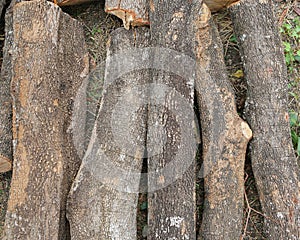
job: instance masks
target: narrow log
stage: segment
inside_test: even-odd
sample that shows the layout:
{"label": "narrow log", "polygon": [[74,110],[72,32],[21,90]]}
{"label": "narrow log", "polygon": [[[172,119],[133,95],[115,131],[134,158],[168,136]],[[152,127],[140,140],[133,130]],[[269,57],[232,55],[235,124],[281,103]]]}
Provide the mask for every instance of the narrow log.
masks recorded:
{"label": "narrow log", "polygon": [[239,41],[241,53],[244,65],[245,79],[246,77],[248,88],[248,98],[246,106],[246,117],[253,131],[254,138],[251,143],[251,152],[252,166],[259,194],[263,212],[266,216],[264,228],[267,239],[273,240],[278,239],[300,239],[300,184],[299,167],[293,149],[290,132],[288,108],[287,71],[283,53],[282,45],[276,19],[273,12],[273,6],[272,1],[250,0],[243,0],[239,3],[231,7],[232,18],[234,25],[235,32]]}
{"label": "narrow log", "polygon": [[5,157],[0,155],[0,173],[8,172],[8,171],[12,170],[12,164],[11,160]]}
{"label": "narrow log", "polygon": [[112,239],[133,240],[137,238],[137,226],[136,217],[140,179],[142,168],[146,135],[146,129],[147,111],[146,104],[149,75],[145,67],[138,67],[138,64],[144,61],[148,62],[148,55],[134,54],[140,48],[148,46],[150,36],[148,28],[142,28],[128,31],[120,27],[112,33],[109,43],[103,92],[101,103],[93,134],[78,174],[69,194],[67,215],[70,222],[71,238],[75,240],[97,239],[114,240]]}
{"label": "narrow log", "polygon": [[0,172],[11,171],[11,163],[13,158],[12,135],[12,99],[10,93],[10,88],[12,75],[11,68],[11,54],[13,42],[13,15],[12,10],[15,3],[13,0],[11,4],[8,8],[5,15],[5,39],[3,51],[3,59],[1,68],[0,83],[0,146],[0,166],[1,164]]}
{"label": "narrow log", "polygon": [[88,69],[88,62],[83,31],[81,26],[78,22],[62,12],[58,7],[51,3],[43,0],[37,1],[22,2],[15,5],[13,13],[13,31],[14,39],[12,55],[12,76],[14,152],[14,168],[4,230],[5,234],[4,239],[68,239],[68,228],[65,215],[67,194],[80,162],[72,142],[72,133],[67,131],[70,124],[73,105],[72,101]]}
{"label": "narrow log", "polygon": [[55,1],[52,2],[55,2],[57,5],[62,6],[69,6],[78,5],[91,2],[95,2],[97,0],[59,0]]}
{"label": "narrow log", "polygon": [[201,173],[204,178],[205,198],[202,224],[199,235],[199,239],[212,240],[235,239],[239,239],[242,231],[244,198],[244,164],[247,146],[248,142],[252,136],[252,132],[248,126],[239,116],[236,109],[234,93],[232,89],[228,78],[224,61],[223,48],[217,29],[207,7],[203,4],[203,14],[198,18],[197,23],[198,31],[195,39],[198,44],[196,48],[197,50],[198,76],[195,83],[196,87],[196,93],[199,101],[202,136],[203,158],[203,168]]}
{"label": "narrow log", "polygon": [[138,26],[149,25],[148,4],[149,4],[147,0],[106,0],[105,5],[105,11],[114,15],[122,19],[125,28],[128,29],[132,26]]}
{"label": "narrow log", "polygon": [[197,19],[197,15],[201,13],[201,1],[195,1],[177,0],[165,2],[154,0],[151,4],[150,13],[152,46],[155,52],[151,55],[153,67],[151,99],[148,112],[148,133],[147,137],[148,171],[148,239],[196,239],[195,192],[195,157],[197,145],[194,126],[194,70],[195,65],[194,39],[195,34],[193,22]]}

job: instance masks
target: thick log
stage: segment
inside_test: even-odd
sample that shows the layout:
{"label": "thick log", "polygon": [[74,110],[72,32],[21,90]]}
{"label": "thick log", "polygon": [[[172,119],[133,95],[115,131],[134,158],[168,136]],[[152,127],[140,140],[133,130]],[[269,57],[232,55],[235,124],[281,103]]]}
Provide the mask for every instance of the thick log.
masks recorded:
{"label": "thick log", "polygon": [[300,194],[299,167],[297,163],[292,144],[289,125],[287,79],[287,73],[280,36],[278,29],[276,17],[274,17],[272,1],[250,0],[243,0],[239,3],[231,7],[232,18],[234,25],[235,32],[238,38],[244,66],[245,77],[247,81],[248,89],[248,97],[246,105],[246,117],[253,131],[253,138],[250,149],[252,162],[252,166],[262,207],[263,212],[266,217],[264,228],[267,239],[273,240],[278,239],[300,239]]}
{"label": "thick log", "polygon": [[138,26],[149,25],[148,4],[149,4],[147,0],[106,0],[105,5],[105,11],[112,14],[116,15],[118,17],[123,20],[124,28],[129,29],[131,25],[132,26]]}
{"label": "thick log", "polygon": [[148,171],[148,239],[196,239],[195,192],[195,158],[197,143],[195,134],[193,104],[194,106],[194,68],[195,64],[194,39],[195,34],[193,22],[197,19],[197,15],[201,13],[201,1],[192,1],[178,0],[166,2],[155,0],[151,2],[150,14],[152,46],[154,50],[151,59],[153,67],[152,74],[152,84],[151,99],[148,111],[148,133],[147,137]]}
{"label": "thick log", "polygon": [[80,162],[72,142],[72,133],[67,131],[70,124],[74,97],[88,69],[88,57],[82,27],[78,22],[62,12],[58,7],[51,3],[43,1],[36,1],[22,2],[15,5],[13,13],[13,29],[14,39],[12,55],[12,77],[13,114],[14,168],[5,223],[5,239],[68,239],[68,228],[65,215],[67,194]]}
{"label": "thick log", "polygon": [[106,63],[106,69],[102,99],[100,108],[91,140],[79,171],[69,195],[68,204],[68,218],[70,222],[71,238],[75,240],[97,239],[102,240],[120,239],[125,240],[133,240],[137,238],[137,226],[136,218],[140,178],[142,168],[146,135],[147,105],[147,86],[149,79],[149,74],[145,67],[136,67],[145,60],[148,64],[148,55],[134,54],[139,48],[148,47],[150,35],[147,27],[128,31],[122,28],[112,32],[108,47],[108,55]]}
{"label": "thick log", "polygon": [[0,83],[0,166],[0,172],[11,171],[11,163],[13,158],[12,153],[13,149],[12,144],[12,99],[10,93],[10,88],[12,75],[11,68],[11,54],[13,42],[13,25],[13,15],[12,10],[15,3],[13,0],[6,12],[5,17],[5,39],[3,51],[3,59],[1,68]]}
{"label": "thick log", "polygon": [[196,93],[199,101],[202,136],[203,158],[203,168],[201,173],[204,178],[205,198],[202,224],[199,235],[199,239],[212,240],[235,239],[240,239],[243,221],[244,191],[244,164],[247,146],[248,142],[252,136],[252,132],[248,126],[239,116],[236,109],[234,93],[229,82],[224,61],[223,50],[222,44],[216,27],[210,15],[210,12],[204,4],[202,14],[197,21],[198,32],[195,39],[198,43],[197,50],[198,76],[195,83],[196,87]]}

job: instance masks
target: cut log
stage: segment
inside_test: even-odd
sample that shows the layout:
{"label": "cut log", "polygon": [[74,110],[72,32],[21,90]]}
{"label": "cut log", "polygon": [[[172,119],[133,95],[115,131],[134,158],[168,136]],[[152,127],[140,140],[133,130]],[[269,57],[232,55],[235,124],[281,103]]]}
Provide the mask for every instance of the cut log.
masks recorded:
{"label": "cut log", "polygon": [[148,4],[149,4],[147,0],[106,0],[105,5],[105,11],[114,15],[122,19],[125,28],[128,29],[132,26],[138,26],[149,25]]}
{"label": "cut log", "polygon": [[13,33],[12,28],[13,16],[12,9],[14,5],[14,0],[6,11],[5,18],[5,39],[3,51],[3,59],[1,68],[0,85],[0,146],[1,166],[0,172],[10,171],[12,167],[9,167],[8,162],[11,162],[13,158],[13,153],[12,141],[13,137],[12,128],[12,99],[10,93],[10,88],[12,75],[11,68],[11,55],[13,40]]}
{"label": "cut log", "polygon": [[203,0],[203,2],[207,5],[211,12],[216,12],[232,5],[238,2],[240,0]]}
{"label": "cut log", "polygon": [[201,1],[176,0],[165,2],[154,0],[151,4],[150,13],[152,46],[154,50],[151,60],[153,66],[151,99],[148,111],[148,126],[147,143],[148,165],[148,239],[196,239],[195,192],[195,158],[197,146],[194,124],[194,72],[195,63],[194,59],[194,22],[201,11]]}
{"label": "cut log", "polygon": [[72,142],[72,133],[67,131],[70,124],[73,105],[73,99],[88,69],[88,58],[82,27],[78,22],[62,12],[57,5],[42,0],[38,1],[21,2],[15,5],[13,13],[13,29],[14,39],[12,57],[12,83],[13,109],[14,157],[14,168],[5,223],[5,234],[4,239],[68,239],[68,228],[65,214],[67,194],[80,163]]}
{"label": "cut log", "polygon": [[253,131],[254,136],[250,147],[251,152],[252,166],[263,212],[266,216],[265,221],[265,232],[267,239],[273,240],[282,239],[300,239],[300,194],[299,167],[293,149],[290,132],[288,108],[287,73],[280,35],[278,29],[276,18],[274,17],[272,1],[248,0],[250,1],[243,0],[239,3],[231,7],[232,18],[236,35],[240,45],[241,55],[243,60],[245,76],[248,87],[248,99],[246,103],[246,117]]}
{"label": "cut log", "polygon": [[197,50],[198,76],[195,83],[196,87],[196,93],[199,101],[202,136],[203,158],[203,166],[201,174],[204,178],[205,198],[202,224],[199,235],[199,239],[212,240],[235,239],[240,239],[243,221],[244,193],[244,164],[247,146],[248,142],[252,136],[252,132],[248,126],[239,116],[236,109],[234,93],[229,82],[224,61],[223,50],[222,44],[216,27],[210,15],[210,11],[203,4],[203,13],[197,21],[198,32],[195,39],[198,43]]}
{"label": "cut log", "polygon": [[8,171],[12,170],[12,165],[11,160],[5,157],[0,155],[0,173],[8,172]]}
{"label": "cut log", "polygon": [[112,239],[133,240],[137,238],[137,227],[136,217],[140,179],[142,168],[146,138],[147,98],[147,86],[149,79],[148,70],[138,65],[144,61],[148,62],[148,56],[143,54],[134,54],[139,48],[148,47],[150,35],[147,27],[128,31],[120,27],[112,33],[109,43],[103,92],[100,108],[91,140],[77,176],[69,194],[67,215],[70,223],[71,233],[71,238],[75,240],[97,239],[114,240]]}

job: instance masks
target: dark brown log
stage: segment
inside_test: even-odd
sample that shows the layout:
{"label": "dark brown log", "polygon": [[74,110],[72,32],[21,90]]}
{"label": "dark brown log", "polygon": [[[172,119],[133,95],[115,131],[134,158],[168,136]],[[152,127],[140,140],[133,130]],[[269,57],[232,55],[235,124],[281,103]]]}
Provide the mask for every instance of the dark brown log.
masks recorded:
{"label": "dark brown log", "polygon": [[13,23],[12,9],[14,4],[13,0],[11,4],[7,10],[5,16],[5,41],[3,51],[3,59],[1,68],[0,85],[0,162],[1,166],[0,172],[3,172],[11,170],[11,162],[13,158],[12,153],[13,149],[12,148],[12,101],[10,93],[10,87],[12,74],[11,71],[11,55],[13,40],[12,21]]}
{"label": "dark brown log", "polygon": [[113,31],[109,42],[103,93],[100,108],[91,140],[80,169],[70,192],[68,202],[68,218],[70,222],[72,240],[79,240],[94,239],[105,240],[115,239],[132,240],[137,239],[136,218],[140,179],[144,154],[144,149],[146,138],[147,102],[147,86],[149,79],[149,74],[147,70],[138,67],[138,64],[144,61],[148,62],[148,57],[141,54],[133,54],[141,48],[149,46],[150,33],[146,27],[128,31],[121,28]]}
{"label": "dark brown log", "polygon": [[148,112],[148,132],[147,139],[148,161],[148,239],[196,239],[195,194],[195,156],[197,145],[195,137],[193,103],[194,105],[194,68],[195,64],[194,39],[195,34],[194,23],[201,11],[201,1],[174,0],[166,2],[155,0],[151,1],[150,14],[152,45],[154,52],[151,56],[153,66],[152,75],[153,85],[151,93],[151,99]]}
{"label": "dark brown log", "polygon": [[67,6],[78,5],[90,2],[94,2],[97,0],[57,0],[57,5],[62,6]]}
{"label": "dark brown log", "polygon": [[105,5],[105,12],[113,14],[123,20],[124,26],[127,30],[131,27],[129,26],[138,26],[149,25],[148,4],[149,4],[147,0],[106,0]]}
{"label": "dark brown log", "polygon": [[252,135],[250,128],[239,116],[236,109],[234,94],[227,76],[224,60],[222,44],[216,27],[210,15],[210,12],[204,4],[202,14],[197,20],[198,31],[195,39],[198,44],[196,48],[197,50],[198,76],[195,83],[196,87],[196,93],[199,101],[202,136],[203,158],[203,168],[201,173],[204,178],[205,198],[202,225],[200,230],[199,239],[212,240],[235,239],[240,239],[243,221],[244,191],[244,164],[247,145]]}
{"label": "dark brown log", "polygon": [[279,33],[276,18],[274,17],[272,1],[250,0],[243,0],[238,4],[232,6],[231,11],[235,32],[238,38],[244,66],[245,77],[248,85],[248,99],[246,105],[246,117],[253,131],[253,138],[250,149],[251,153],[252,165],[253,170],[256,181],[263,212],[266,216],[264,228],[267,239],[273,240],[284,239],[300,239],[300,193],[299,170],[293,148],[290,134],[288,109],[287,82],[287,72],[282,48],[282,44]]}
{"label": "dark brown log", "polygon": [[21,2],[15,5],[13,13],[13,22],[14,46],[12,54],[12,77],[13,115],[14,151],[14,168],[5,223],[5,239],[68,239],[68,229],[65,214],[67,194],[80,162],[72,142],[72,133],[67,131],[70,124],[74,97],[83,79],[88,72],[88,57],[81,25],[75,20],[70,17],[53,4],[42,0],[38,1]]}

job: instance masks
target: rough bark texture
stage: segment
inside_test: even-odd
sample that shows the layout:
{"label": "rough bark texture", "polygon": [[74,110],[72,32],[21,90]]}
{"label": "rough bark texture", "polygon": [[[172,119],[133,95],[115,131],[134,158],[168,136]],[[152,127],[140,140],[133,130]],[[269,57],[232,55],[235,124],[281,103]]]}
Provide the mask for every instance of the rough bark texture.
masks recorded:
{"label": "rough bark texture", "polygon": [[68,239],[68,228],[65,215],[66,202],[67,194],[80,162],[72,142],[72,133],[67,130],[70,124],[74,97],[85,75],[88,71],[88,61],[82,28],[78,22],[62,12],[58,7],[51,3],[44,1],[32,1],[15,4],[13,14],[13,31],[14,37],[12,57],[12,81],[13,115],[14,167],[5,225],[5,239]]}
{"label": "rough bark texture", "polygon": [[11,54],[13,38],[12,24],[13,20],[12,12],[13,2],[7,10],[5,17],[5,41],[3,51],[3,60],[1,68],[0,85],[0,172],[3,172],[11,170],[12,152],[12,100],[10,95],[11,71]]}
{"label": "rough bark texture", "polygon": [[199,239],[223,240],[224,239],[240,239],[243,221],[244,191],[244,164],[247,145],[252,135],[251,131],[247,124],[237,114],[233,91],[229,82],[224,61],[222,44],[216,27],[213,22],[208,9],[204,4],[203,9],[203,13],[197,20],[196,24],[198,31],[195,38],[197,42],[197,50],[198,76],[195,83],[197,96],[199,101],[202,136],[203,158],[203,166],[201,174],[204,178],[205,198],[202,225],[200,230]]}
{"label": "rough bark texture", "polygon": [[70,192],[68,202],[68,218],[70,222],[72,240],[79,240],[93,239],[106,240],[114,239],[133,240],[137,238],[136,219],[139,186],[146,138],[146,121],[147,113],[146,109],[147,89],[145,85],[149,80],[148,70],[141,70],[135,66],[142,61],[147,61],[149,57],[137,54],[137,58],[132,55],[138,48],[147,47],[150,37],[148,28],[142,28],[128,31],[121,28],[113,32],[109,43],[105,77],[102,100],[93,134],[88,148],[77,176]]}
{"label": "rough bark texture", "polygon": [[242,57],[244,64],[245,78],[246,76],[248,87],[248,98],[246,108],[246,117],[253,131],[254,136],[251,144],[251,152],[252,166],[258,189],[261,203],[263,211],[266,216],[265,221],[265,233],[270,240],[285,239],[300,239],[300,193],[299,170],[293,148],[290,134],[287,95],[287,72],[282,48],[282,44],[273,12],[272,5],[272,1],[252,0],[243,0],[238,4],[233,6],[231,10],[235,31],[238,37]]}
{"label": "rough bark texture", "polygon": [[150,14],[152,46],[155,52],[151,57],[154,68],[151,72],[153,84],[148,114],[148,132],[147,139],[148,161],[148,186],[149,190],[148,199],[148,239],[196,239],[195,221],[195,152],[197,144],[195,136],[193,105],[194,101],[194,46],[194,30],[193,26],[198,14],[201,14],[201,1],[176,0],[168,2],[157,0],[151,1]]}
{"label": "rough bark texture", "polygon": [[149,25],[148,4],[150,3],[146,0],[106,0],[105,5],[105,12],[113,14],[123,20],[124,26],[126,29],[130,29],[130,25],[133,26],[138,26]]}

